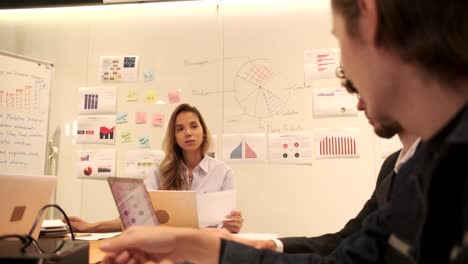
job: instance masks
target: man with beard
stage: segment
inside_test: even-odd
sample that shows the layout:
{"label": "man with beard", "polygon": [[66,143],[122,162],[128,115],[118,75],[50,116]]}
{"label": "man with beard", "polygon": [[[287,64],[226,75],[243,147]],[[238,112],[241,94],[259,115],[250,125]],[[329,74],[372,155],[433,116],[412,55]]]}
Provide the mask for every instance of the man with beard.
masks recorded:
{"label": "man with beard", "polygon": [[356,217],[348,221],[340,231],[315,237],[288,237],[271,240],[257,240],[247,239],[235,236],[224,230],[212,230],[225,239],[231,240],[254,247],[258,249],[265,249],[274,250],[278,252],[293,253],[315,253],[323,256],[328,255],[336,248],[343,239],[350,236],[360,230],[365,218],[380,207],[384,206],[389,200],[389,195],[394,176],[403,164],[413,156],[419,141],[418,137],[404,131],[397,122],[391,121],[383,123],[371,118],[367,115],[365,103],[350,80],[346,79],[344,74],[343,67],[337,68],[337,76],[342,80],[342,84],[350,94],[356,94],[358,98],[357,109],[364,112],[371,126],[372,125],[377,136],[389,139],[397,134],[404,147],[387,157],[383,163],[379,172],[375,189],[372,194],[371,198],[367,201]]}
{"label": "man with beard", "polygon": [[365,106],[368,117],[383,124],[394,120],[407,132],[421,137],[422,143],[414,157],[402,166],[393,181],[390,202],[369,215],[359,231],[343,240],[329,256],[313,254],[282,254],[268,250],[260,250],[231,241],[220,239],[214,235],[199,230],[155,227],[138,227],[127,230],[120,237],[100,246],[104,251],[112,252],[105,261],[114,262],[156,260],[165,259],[178,260],[182,259],[200,263],[391,263],[468,263],[468,168],[467,164],[468,148],[468,31],[468,1],[464,0],[331,0],[333,15],[333,32],[338,40],[346,75],[356,86]]}

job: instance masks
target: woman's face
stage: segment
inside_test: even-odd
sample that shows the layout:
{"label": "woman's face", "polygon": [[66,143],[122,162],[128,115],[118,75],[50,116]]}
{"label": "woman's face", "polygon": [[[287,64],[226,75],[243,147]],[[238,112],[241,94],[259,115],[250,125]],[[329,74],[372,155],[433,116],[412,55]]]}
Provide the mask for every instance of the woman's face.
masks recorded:
{"label": "woman's face", "polygon": [[181,112],[176,116],[175,127],[175,135],[178,146],[182,149],[184,153],[200,151],[200,147],[203,142],[204,138],[204,132],[197,115],[192,112]]}

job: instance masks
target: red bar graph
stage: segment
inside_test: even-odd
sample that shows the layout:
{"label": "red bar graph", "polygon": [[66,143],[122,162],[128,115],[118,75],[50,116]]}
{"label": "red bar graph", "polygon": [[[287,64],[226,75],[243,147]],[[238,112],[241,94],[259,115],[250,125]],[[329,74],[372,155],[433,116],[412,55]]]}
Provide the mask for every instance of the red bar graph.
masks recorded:
{"label": "red bar graph", "polygon": [[354,138],[347,136],[328,136],[320,140],[320,156],[348,156],[357,154],[356,147],[356,141]]}

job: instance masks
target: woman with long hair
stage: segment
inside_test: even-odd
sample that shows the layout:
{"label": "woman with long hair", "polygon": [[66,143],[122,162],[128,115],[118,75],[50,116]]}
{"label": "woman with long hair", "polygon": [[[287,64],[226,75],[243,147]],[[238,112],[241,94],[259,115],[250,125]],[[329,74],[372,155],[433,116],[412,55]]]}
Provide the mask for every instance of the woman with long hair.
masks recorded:
{"label": "woman with long hair", "polygon": [[[181,104],[172,113],[163,142],[163,148],[165,152],[165,157],[159,166],[155,168],[154,175],[145,179],[145,184],[148,190],[192,190],[198,193],[204,193],[230,190],[234,189],[233,171],[225,162],[210,157],[207,153],[211,140],[209,131],[201,114],[196,107],[186,104]],[[109,232],[121,230],[120,219],[115,219],[93,223],[89,223],[77,217],[70,217],[71,223],[74,230],[80,232]],[[242,225],[243,219],[240,211],[232,211],[223,222],[223,227],[233,233],[238,233]]]}

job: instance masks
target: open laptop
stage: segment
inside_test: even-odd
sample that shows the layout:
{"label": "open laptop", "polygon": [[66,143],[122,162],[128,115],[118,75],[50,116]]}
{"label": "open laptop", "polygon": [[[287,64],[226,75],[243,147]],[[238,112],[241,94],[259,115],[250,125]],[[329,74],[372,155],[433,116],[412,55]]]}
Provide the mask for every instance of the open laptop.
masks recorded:
{"label": "open laptop", "polygon": [[155,191],[148,191],[151,200],[160,224],[165,225],[179,227],[187,227],[198,228],[199,224],[198,220],[197,197],[196,192],[192,191],[176,191],[159,190]]}
{"label": "open laptop", "polygon": [[157,226],[159,223],[155,213],[145,185],[143,179],[113,177],[109,177],[108,182],[117,207],[123,227],[125,229],[135,225],[142,226]]}
{"label": "open laptop", "polygon": [[[56,176],[32,175],[0,175],[0,235],[14,234],[23,235],[28,234],[33,225],[36,218],[41,208],[49,203],[56,185]],[[46,215],[47,211],[43,213],[41,218],[32,234],[33,238],[37,239],[40,231],[42,222]]]}

